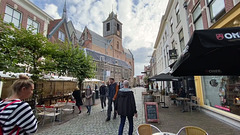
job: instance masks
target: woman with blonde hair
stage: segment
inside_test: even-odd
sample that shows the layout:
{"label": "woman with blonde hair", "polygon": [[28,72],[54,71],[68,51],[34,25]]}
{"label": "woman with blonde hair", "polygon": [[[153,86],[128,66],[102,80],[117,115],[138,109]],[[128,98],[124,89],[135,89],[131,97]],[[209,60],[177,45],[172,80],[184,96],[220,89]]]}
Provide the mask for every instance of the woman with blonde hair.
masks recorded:
{"label": "woman with blonde hair", "polygon": [[34,82],[28,77],[24,75],[19,75],[19,79],[14,82],[11,87],[12,88],[12,92],[10,96],[6,99],[1,101],[0,104],[0,122],[1,128],[0,126],[0,131],[3,135],[12,134],[28,134],[35,133],[37,130],[37,121],[35,117],[29,104],[21,100],[29,98],[32,95],[34,87]]}

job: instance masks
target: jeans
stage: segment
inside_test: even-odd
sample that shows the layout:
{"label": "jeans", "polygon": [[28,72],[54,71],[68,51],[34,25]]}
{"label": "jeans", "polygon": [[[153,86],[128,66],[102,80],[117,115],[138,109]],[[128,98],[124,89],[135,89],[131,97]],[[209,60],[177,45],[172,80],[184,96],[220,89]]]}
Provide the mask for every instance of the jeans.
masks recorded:
{"label": "jeans", "polygon": [[113,102],[114,106],[114,117],[116,117],[115,106],[115,100],[114,102],[112,98],[108,98],[108,103],[107,116],[109,118],[111,118],[112,104]]}
{"label": "jeans", "polygon": [[90,115],[91,110],[91,106],[86,106],[86,107],[88,111],[87,111]]}
{"label": "jeans", "polygon": [[102,110],[105,106],[106,108],[106,96],[104,95],[100,95],[101,104]]}
{"label": "jeans", "polygon": [[120,123],[118,135],[122,135],[123,134],[124,124],[125,126],[126,117],[128,118],[129,126],[129,130],[128,134],[131,135],[133,134],[133,116],[125,116],[121,116],[121,122]]}

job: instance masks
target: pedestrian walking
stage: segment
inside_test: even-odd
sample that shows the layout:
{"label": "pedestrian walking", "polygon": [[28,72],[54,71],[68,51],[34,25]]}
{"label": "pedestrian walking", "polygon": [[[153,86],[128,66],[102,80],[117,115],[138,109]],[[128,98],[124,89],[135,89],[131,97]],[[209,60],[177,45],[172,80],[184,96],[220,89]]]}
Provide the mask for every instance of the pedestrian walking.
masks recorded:
{"label": "pedestrian walking", "polygon": [[121,80],[120,84],[119,82],[120,89],[124,88],[123,81],[125,80]]}
{"label": "pedestrian walking", "polygon": [[83,105],[82,99],[81,96],[81,92],[79,88],[77,87],[76,87],[72,94],[72,97],[73,95],[75,102],[76,100],[76,106],[77,106],[79,110],[79,115],[81,112],[81,105]]}
{"label": "pedestrian walking", "polygon": [[104,107],[106,107],[106,99],[107,87],[104,82],[103,80],[102,84],[99,89],[100,91],[100,97],[102,110],[100,111],[104,111]]}
{"label": "pedestrian walking", "polygon": [[118,135],[122,135],[123,134],[124,124],[125,126],[126,117],[128,118],[129,126],[129,130],[128,134],[131,135],[133,134],[133,116],[137,117],[137,114],[136,105],[133,92],[129,89],[129,82],[126,80],[123,82],[124,88],[120,89],[118,93],[117,100],[116,98],[115,110],[121,117],[120,125],[119,128]]}
{"label": "pedestrian walking", "polygon": [[[114,109],[115,111],[115,99],[116,99],[119,88],[119,86],[118,86],[116,82],[115,84],[114,78],[109,78],[108,92],[107,96],[108,94],[108,106],[107,113],[107,117],[106,121],[110,121],[112,109],[112,104],[114,104]],[[116,112],[114,111],[114,115],[113,119],[116,119]]]}
{"label": "pedestrian walking", "polygon": [[98,88],[97,84],[96,83],[95,86],[95,92]]}
{"label": "pedestrian walking", "polygon": [[159,85],[158,87],[158,83],[156,83],[156,89],[158,92]]}
{"label": "pedestrian walking", "polygon": [[87,109],[87,112],[90,116],[91,111],[91,107],[93,103],[92,98],[93,93],[90,86],[88,86],[85,92],[85,98],[86,96],[85,105]]}
{"label": "pedestrian walking", "polygon": [[35,117],[29,104],[21,100],[29,98],[32,95],[34,87],[34,82],[28,77],[24,75],[19,75],[19,79],[14,82],[11,87],[11,95],[6,99],[1,101],[0,104],[0,133],[4,135],[13,134],[17,134],[15,135],[22,134],[20,135],[27,134],[32,134],[36,132],[37,130],[37,121]]}

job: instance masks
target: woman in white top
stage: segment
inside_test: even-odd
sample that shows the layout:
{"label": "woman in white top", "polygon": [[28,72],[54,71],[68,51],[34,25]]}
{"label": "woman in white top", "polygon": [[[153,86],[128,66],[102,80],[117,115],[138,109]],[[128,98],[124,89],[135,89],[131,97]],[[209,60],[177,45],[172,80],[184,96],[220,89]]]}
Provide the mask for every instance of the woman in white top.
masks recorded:
{"label": "woman in white top", "polygon": [[18,80],[15,81],[12,85],[12,92],[10,97],[0,102],[0,127],[2,131],[1,131],[4,135],[15,134],[31,134],[36,132],[37,130],[37,121],[33,113],[31,108],[28,103],[20,100],[28,98],[32,95],[34,87],[34,82],[26,76],[22,75],[20,75]]}

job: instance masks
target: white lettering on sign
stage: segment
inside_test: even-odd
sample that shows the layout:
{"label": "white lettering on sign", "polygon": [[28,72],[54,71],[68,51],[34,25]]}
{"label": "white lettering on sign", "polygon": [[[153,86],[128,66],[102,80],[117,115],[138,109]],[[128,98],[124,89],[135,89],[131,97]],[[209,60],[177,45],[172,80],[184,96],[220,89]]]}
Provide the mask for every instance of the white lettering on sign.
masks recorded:
{"label": "white lettering on sign", "polygon": [[221,73],[223,72],[219,69],[215,69],[217,70],[208,70],[209,73]]}
{"label": "white lettering on sign", "polygon": [[222,34],[223,33],[216,34],[216,38],[219,40],[223,40],[225,38],[230,40],[233,39],[240,39],[240,32],[233,33],[232,31],[232,33],[228,33]]}
{"label": "white lettering on sign", "polygon": [[240,38],[240,36],[239,32],[235,33],[225,33],[224,36],[226,39],[233,39]]}

